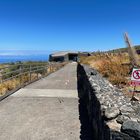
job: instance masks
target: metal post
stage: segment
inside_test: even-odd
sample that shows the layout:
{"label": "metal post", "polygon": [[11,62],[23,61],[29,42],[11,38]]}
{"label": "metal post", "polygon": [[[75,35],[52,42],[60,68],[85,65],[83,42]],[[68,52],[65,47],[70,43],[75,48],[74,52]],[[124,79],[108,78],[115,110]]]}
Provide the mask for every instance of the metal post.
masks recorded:
{"label": "metal post", "polygon": [[20,82],[20,88],[22,85],[22,66],[20,66],[19,70]]}
{"label": "metal post", "polygon": [[133,91],[131,99],[132,102],[135,96],[136,85],[135,84]]}
{"label": "metal post", "polygon": [[0,77],[0,84],[2,84],[3,83],[2,74]]}
{"label": "metal post", "polygon": [[45,71],[45,75],[48,75],[48,65],[46,65]]}
{"label": "metal post", "polygon": [[38,74],[39,76],[38,69],[38,65],[37,68],[37,79],[39,78]]}
{"label": "metal post", "polygon": [[130,57],[130,61],[133,67],[135,66],[139,66],[138,56],[136,52],[135,48],[132,47],[130,40],[127,33],[125,33],[124,36],[126,44],[127,44],[129,57]]}
{"label": "metal post", "polygon": [[32,79],[31,78],[31,72],[32,68],[30,64],[29,71],[29,81],[30,83]]}
{"label": "metal post", "polygon": [[1,85],[3,81],[3,77],[1,72],[0,74],[0,83]]}
{"label": "metal post", "polygon": [[46,65],[44,65],[42,71],[42,76],[45,77],[46,73],[45,75],[46,71]]}
{"label": "metal post", "polygon": [[50,64],[50,74],[52,71],[52,64]]}
{"label": "metal post", "polygon": [[46,67],[46,71],[45,75],[48,75],[48,70],[49,66],[47,64]]}

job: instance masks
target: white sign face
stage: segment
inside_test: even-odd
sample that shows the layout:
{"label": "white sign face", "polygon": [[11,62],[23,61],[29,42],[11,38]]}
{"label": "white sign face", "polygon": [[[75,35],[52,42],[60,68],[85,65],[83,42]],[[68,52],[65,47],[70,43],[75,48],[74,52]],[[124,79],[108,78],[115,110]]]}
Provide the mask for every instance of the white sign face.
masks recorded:
{"label": "white sign face", "polygon": [[131,76],[131,80],[134,81],[140,82],[140,69],[133,68],[133,70]]}

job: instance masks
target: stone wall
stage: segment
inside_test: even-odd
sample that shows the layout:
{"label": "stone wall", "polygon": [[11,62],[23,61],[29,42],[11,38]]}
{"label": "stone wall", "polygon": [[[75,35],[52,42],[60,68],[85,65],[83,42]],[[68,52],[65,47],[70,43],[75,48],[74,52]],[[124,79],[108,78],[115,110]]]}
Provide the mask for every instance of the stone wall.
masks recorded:
{"label": "stone wall", "polygon": [[88,113],[87,114],[86,119],[87,119],[90,125],[89,126],[91,133],[90,135],[91,139],[96,140],[140,140],[140,103],[137,101],[130,101],[130,99],[125,97],[122,92],[118,88],[114,87],[111,83],[101,76],[97,71],[93,69],[88,66],[82,65],[79,64],[78,67],[77,72],[78,82],[79,106],[81,105],[83,110]]}

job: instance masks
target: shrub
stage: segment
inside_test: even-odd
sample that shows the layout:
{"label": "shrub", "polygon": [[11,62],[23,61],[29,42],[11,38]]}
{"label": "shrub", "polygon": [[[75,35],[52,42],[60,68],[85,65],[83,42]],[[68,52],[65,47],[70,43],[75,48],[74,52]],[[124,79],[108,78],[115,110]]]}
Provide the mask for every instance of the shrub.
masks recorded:
{"label": "shrub", "polygon": [[85,58],[83,58],[81,59],[82,63],[87,64],[88,64],[98,70],[104,77],[108,78],[110,82],[114,84],[119,86],[124,85],[126,85],[128,82],[127,78],[125,78],[129,76],[130,68],[129,62],[129,58],[127,53],[117,54],[109,54],[103,53],[105,54],[101,53],[103,54],[99,54]]}

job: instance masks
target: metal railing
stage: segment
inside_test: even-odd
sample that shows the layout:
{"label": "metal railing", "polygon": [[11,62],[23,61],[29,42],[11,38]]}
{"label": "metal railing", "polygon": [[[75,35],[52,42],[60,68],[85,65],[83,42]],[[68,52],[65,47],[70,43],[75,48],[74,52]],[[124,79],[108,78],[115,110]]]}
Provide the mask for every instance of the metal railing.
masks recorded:
{"label": "metal railing", "polygon": [[22,87],[23,87],[29,84],[42,78],[59,69],[63,66],[65,65],[61,63],[48,63],[46,64],[29,64],[23,65],[25,64],[20,64],[10,65],[6,67],[0,68],[0,100],[8,96],[14,92]]}

